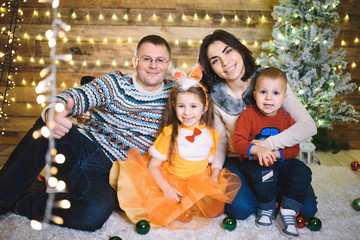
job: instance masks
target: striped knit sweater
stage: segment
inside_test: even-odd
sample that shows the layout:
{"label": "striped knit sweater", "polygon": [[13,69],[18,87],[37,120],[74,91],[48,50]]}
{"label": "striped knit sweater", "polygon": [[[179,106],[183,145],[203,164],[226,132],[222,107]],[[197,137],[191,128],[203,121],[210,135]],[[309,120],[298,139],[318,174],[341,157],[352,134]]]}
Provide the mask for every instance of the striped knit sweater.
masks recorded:
{"label": "striped knit sweater", "polygon": [[[129,74],[124,74],[118,71],[115,71],[94,80],[88,84],[72,89],[68,89],[60,93],[56,97],[56,102],[66,103],[68,98],[73,97],[75,104],[71,115],[78,115],[90,109],[93,109],[92,114],[90,119],[81,124],[77,125],[79,131],[85,135],[102,148],[111,161],[122,160],[126,158],[128,150],[136,146],[142,155],[146,152],[155,139],[163,115],[163,111],[170,91],[172,87],[175,83],[170,80],[165,80],[162,87],[159,90],[152,92],[147,91],[140,87],[135,80],[135,75]],[[52,106],[50,104],[43,112],[43,118],[46,111]]]}

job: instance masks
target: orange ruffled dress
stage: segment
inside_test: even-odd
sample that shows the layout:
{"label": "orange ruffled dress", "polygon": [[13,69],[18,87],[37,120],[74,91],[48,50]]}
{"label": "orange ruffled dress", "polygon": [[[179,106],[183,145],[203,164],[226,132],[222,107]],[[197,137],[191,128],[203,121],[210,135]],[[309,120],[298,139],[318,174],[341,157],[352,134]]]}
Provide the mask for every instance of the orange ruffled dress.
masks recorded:
{"label": "orange ruffled dress", "polygon": [[[171,229],[188,228],[199,228],[205,226],[209,222],[208,218],[216,217],[223,214],[225,203],[231,203],[241,185],[240,177],[223,168],[216,183],[211,177],[211,169],[210,165],[218,143],[219,135],[217,131],[202,125],[195,127],[202,131],[200,135],[194,137],[194,141],[190,142],[186,137],[193,134],[194,127],[190,128],[184,126],[180,127],[178,137],[176,141],[177,151],[170,165],[166,158],[169,150],[172,126],[165,127],[149,150],[149,154],[142,156],[137,149],[131,149],[126,160],[114,162],[110,172],[110,185],[117,190],[118,200],[121,208],[134,224],[143,219],[149,221],[152,227],[159,227],[166,226]],[[151,155],[157,159],[164,160],[160,170],[165,180],[183,194],[180,203],[170,198],[165,198],[163,193],[157,185],[153,175],[148,171],[147,166]]]}

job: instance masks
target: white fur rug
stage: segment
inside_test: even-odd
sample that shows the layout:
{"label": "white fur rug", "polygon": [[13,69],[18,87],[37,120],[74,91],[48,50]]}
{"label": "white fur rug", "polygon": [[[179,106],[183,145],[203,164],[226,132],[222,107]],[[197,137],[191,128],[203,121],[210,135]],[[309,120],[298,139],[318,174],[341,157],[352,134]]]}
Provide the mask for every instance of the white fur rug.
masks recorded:
{"label": "white fur rug", "polygon": [[[165,228],[151,229],[149,233],[145,235],[141,235],[136,232],[134,224],[130,223],[127,219],[125,214],[114,212],[101,229],[93,233],[64,228],[51,225],[45,225],[41,231],[33,230],[30,225],[30,221],[23,217],[12,214],[7,215],[0,218],[0,239],[12,240],[27,239],[61,240],[100,239],[105,240],[112,236],[120,236],[123,240],[134,239],[202,239],[206,240],[215,239],[274,239],[278,240],[286,238],[281,235],[275,226],[265,229],[260,229],[256,227],[254,223],[255,217],[253,215],[246,220],[237,222],[237,228],[230,232],[222,228],[222,221],[225,215],[212,219],[210,224],[205,228],[197,230],[169,230]],[[311,167],[313,174],[313,186],[318,199],[318,212],[316,215],[322,222],[322,229],[317,232],[311,232],[308,228],[299,229],[300,235],[300,239],[326,239],[343,240],[360,239],[360,211],[355,211],[351,206],[351,202],[356,198],[360,198],[360,172],[354,173],[350,167],[329,167],[313,165]]]}

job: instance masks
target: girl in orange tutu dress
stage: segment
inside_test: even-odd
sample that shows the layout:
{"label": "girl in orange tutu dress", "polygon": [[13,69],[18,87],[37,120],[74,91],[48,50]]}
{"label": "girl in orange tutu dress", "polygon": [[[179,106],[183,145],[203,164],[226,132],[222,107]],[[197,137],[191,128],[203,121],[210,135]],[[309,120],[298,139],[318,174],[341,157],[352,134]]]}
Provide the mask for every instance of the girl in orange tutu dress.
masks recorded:
{"label": "girl in orange tutu dress", "polygon": [[152,228],[165,226],[172,229],[185,228],[197,228],[205,226],[211,218],[221,215],[224,210],[225,203],[231,203],[241,185],[241,181],[238,176],[225,169],[219,170],[223,167],[217,165],[213,158],[219,139],[219,134],[215,129],[211,128],[213,119],[213,106],[205,88],[197,79],[201,79],[201,69],[198,65],[188,78],[184,72],[175,72],[175,77],[178,81],[178,85],[173,88],[168,101],[159,135],[149,150],[149,154],[141,156],[137,149],[130,150],[127,159],[123,161],[115,161],[110,173],[110,184],[116,189],[120,206],[132,222],[136,223],[140,220],[148,220]]}

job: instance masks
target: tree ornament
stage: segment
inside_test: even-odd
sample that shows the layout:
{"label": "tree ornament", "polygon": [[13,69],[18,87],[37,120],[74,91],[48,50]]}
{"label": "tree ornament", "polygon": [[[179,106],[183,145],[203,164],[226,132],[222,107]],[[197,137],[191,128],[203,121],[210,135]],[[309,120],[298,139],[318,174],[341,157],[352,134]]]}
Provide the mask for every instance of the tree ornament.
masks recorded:
{"label": "tree ornament", "polygon": [[122,240],[122,238],[117,236],[113,236],[108,239],[110,240]]}
{"label": "tree ornament", "polygon": [[297,221],[297,228],[304,228],[306,225],[307,224],[306,221],[303,216],[299,215],[298,215],[296,219]]}
{"label": "tree ornament", "polygon": [[360,211],[360,198],[357,198],[353,200],[352,205],[353,209],[357,210],[355,211]]}
{"label": "tree ornament", "polygon": [[192,220],[193,216],[189,211],[184,212],[182,215],[181,214],[178,218],[178,220],[183,223],[188,223]]}
{"label": "tree ornament", "polygon": [[307,227],[312,231],[319,231],[321,229],[322,225],[321,220],[318,218],[315,217],[311,218],[308,222]]}
{"label": "tree ornament", "polygon": [[230,217],[226,217],[223,221],[223,226],[226,230],[231,231],[232,231],[236,228],[237,224],[237,221],[234,219]]}
{"label": "tree ornament", "polygon": [[141,220],[136,223],[136,230],[138,233],[143,235],[148,233],[150,229],[150,223],[148,221],[144,220]]}
{"label": "tree ornament", "polygon": [[353,171],[357,171],[360,167],[360,163],[358,161],[355,161],[351,162],[351,167]]}

